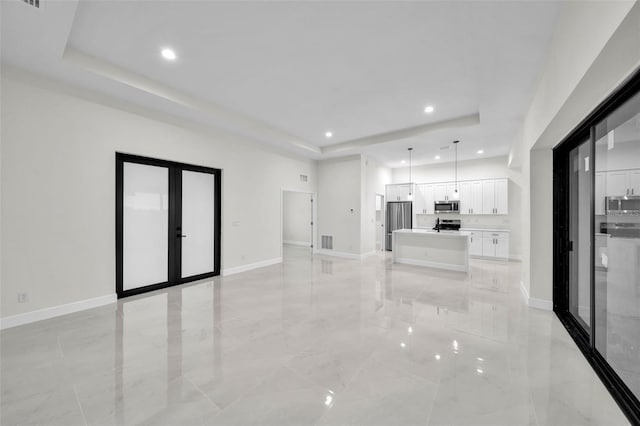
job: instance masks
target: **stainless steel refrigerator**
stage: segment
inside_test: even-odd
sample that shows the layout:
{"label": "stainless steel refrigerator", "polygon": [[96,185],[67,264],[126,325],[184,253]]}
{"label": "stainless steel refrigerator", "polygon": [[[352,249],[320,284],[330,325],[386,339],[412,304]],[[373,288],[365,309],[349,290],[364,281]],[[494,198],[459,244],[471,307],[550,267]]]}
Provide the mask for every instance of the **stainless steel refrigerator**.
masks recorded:
{"label": "stainless steel refrigerator", "polygon": [[392,249],[392,231],[399,229],[412,229],[412,202],[388,202],[386,212],[386,250],[391,251]]}

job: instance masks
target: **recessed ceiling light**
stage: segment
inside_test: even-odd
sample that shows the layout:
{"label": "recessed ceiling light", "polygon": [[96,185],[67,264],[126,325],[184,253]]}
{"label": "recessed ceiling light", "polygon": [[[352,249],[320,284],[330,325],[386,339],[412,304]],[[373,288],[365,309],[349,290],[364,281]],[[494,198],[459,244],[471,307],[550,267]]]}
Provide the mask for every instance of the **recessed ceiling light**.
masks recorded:
{"label": "recessed ceiling light", "polygon": [[434,158],[437,160],[439,160],[441,157],[438,155],[437,154]]}
{"label": "recessed ceiling light", "polygon": [[485,152],[483,150],[479,150],[478,149],[477,154],[482,154]]}
{"label": "recessed ceiling light", "polygon": [[434,111],[434,107],[430,105],[426,107],[425,106],[424,112],[427,113],[432,113]]}
{"label": "recessed ceiling light", "polygon": [[405,164],[406,162],[406,160],[401,160],[401,164]]}
{"label": "recessed ceiling light", "polygon": [[174,51],[173,50],[169,48],[166,48],[162,50],[161,53],[164,58],[168,60],[174,60],[176,59],[176,55]]}
{"label": "recessed ceiling light", "polygon": [[325,137],[328,138],[332,138],[333,134],[331,131],[327,131],[326,133],[325,131]]}

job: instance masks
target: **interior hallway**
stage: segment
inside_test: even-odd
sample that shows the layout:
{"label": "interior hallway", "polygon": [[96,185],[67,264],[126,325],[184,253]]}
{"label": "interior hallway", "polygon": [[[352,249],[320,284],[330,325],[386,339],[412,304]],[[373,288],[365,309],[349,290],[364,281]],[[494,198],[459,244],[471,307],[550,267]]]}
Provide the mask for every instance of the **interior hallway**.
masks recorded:
{"label": "interior hallway", "polygon": [[548,425],[629,424],[554,314],[525,307],[520,289],[520,263],[473,260],[471,275],[392,264],[388,253],[379,253],[362,261],[310,255],[307,249],[285,246],[285,263],[227,277],[220,277],[120,300],[113,305],[2,331],[2,401],[0,422],[4,425],[40,423],[66,425],[103,424],[236,425],[425,424]]}

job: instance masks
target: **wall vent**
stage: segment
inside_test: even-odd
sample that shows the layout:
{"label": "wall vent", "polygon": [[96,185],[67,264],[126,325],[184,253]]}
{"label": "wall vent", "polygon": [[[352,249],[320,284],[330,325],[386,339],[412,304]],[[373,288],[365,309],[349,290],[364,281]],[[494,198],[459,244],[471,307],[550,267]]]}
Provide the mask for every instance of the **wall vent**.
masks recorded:
{"label": "wall vent", "polygon": [[321,248],[324,249],[333,249],[333,236],[326,235],[322,235],[321,238]]}
{"label": "wall vent", "polygon": [[26,4],[27,4],[36,8],[40,8],[40,0],[21,0]]}
{"label": "wall vent", "polygon": [[308,176],[303,174],[300,174],[300,181],[305,182],[309,181],[308,180]]}

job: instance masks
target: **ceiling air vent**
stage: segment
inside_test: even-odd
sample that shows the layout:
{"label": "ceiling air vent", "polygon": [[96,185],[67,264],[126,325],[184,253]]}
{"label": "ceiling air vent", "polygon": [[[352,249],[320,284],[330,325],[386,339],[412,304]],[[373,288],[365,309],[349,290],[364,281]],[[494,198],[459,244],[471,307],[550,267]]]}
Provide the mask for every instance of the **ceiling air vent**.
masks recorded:
{"label": "ceiling air vent", "polygon": [[300,174],[300,181],[304,182],[308,182],[308,176],[303,174]]}
{"label": "ceiling air vent", "polygon": [[25,3],[36,8],[40,8],[40,0],[21,0]]}

